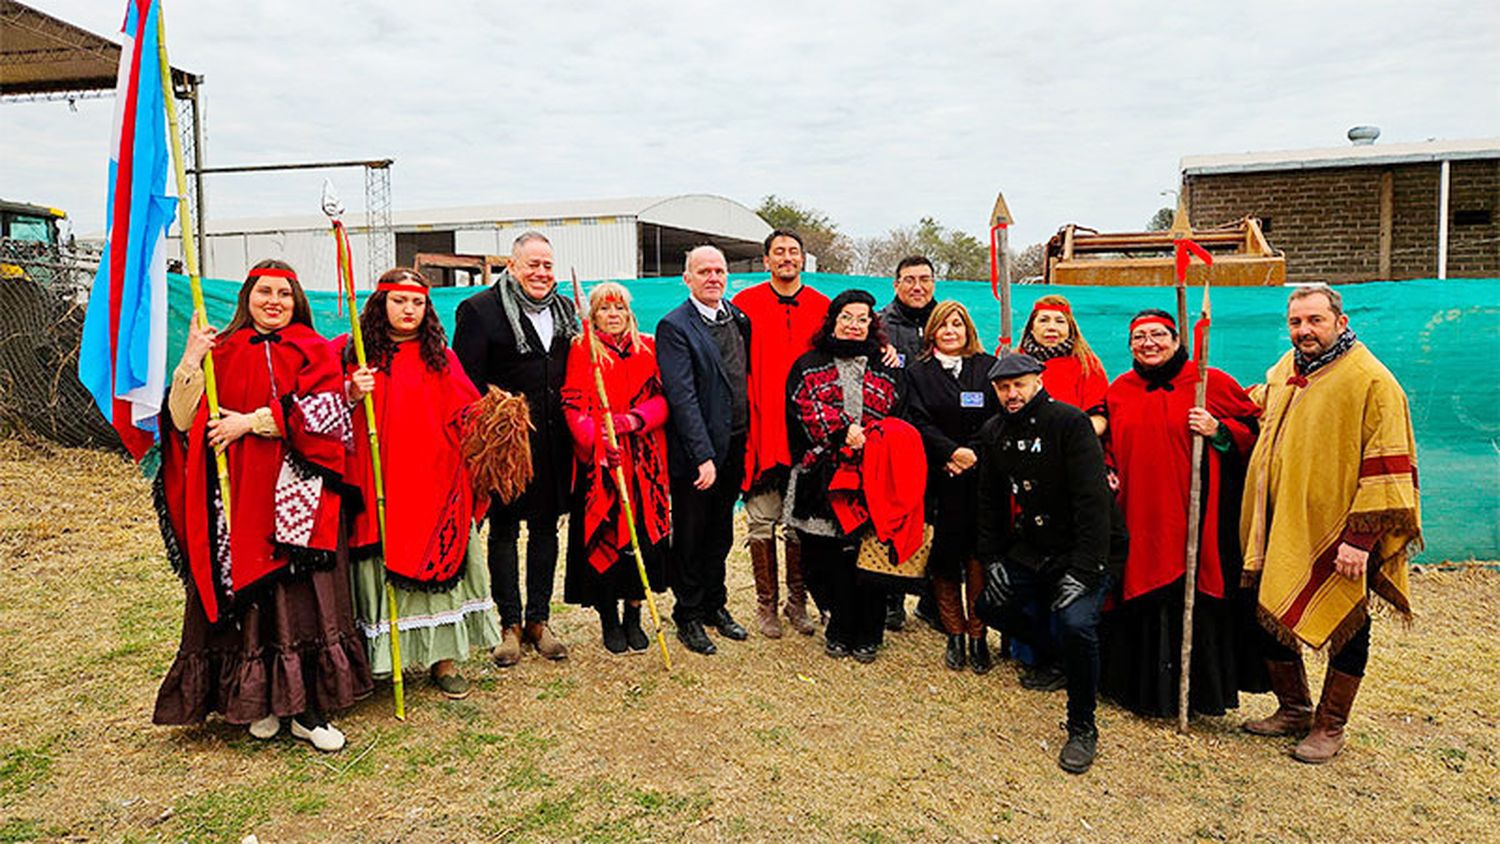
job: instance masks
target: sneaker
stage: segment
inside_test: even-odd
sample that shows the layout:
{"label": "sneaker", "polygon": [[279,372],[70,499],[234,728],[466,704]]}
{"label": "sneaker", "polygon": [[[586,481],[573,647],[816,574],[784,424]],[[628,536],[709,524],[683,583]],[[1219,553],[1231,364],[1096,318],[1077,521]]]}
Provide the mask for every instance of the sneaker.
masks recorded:
{"label": "sneaker", "polygon": [[1091,727],[1086,729],[1075,730],[1070,727],[1068,739],[1059,753],[1058,764],[1064,771],[1075,774],[1081,774],[1087,771],[1093,763],[1096,754],[1098,733],[1096,728]]}
{"label": "sneaker", "polygon": [[825,654],[829,657],[835,659],[840,659],[850,655],[850,651],[849,647],[837,641],[830,640],[825,643]]}
{"label": "sneaker", "polygon": [[432,683],[439,689],[446,698],[453,700],[461,700],[467,698],[471,691],[471,684],[457,670],[444,674],[438,674],[434,672],[430,675]]}
{"label": "sneaker", "polygon": [[306,741],[313,745],[317,750],[330,753],[339,751],[345,746],[346,740],[344,734],[325,720],[310,726],[303,723],[301,715],[291,719],[291,733],[294,738]]}
{"label": "sneaker", "polygon": [[851,653],[855,661],[864,664],[869,664],[875,661],[877,654],[877,645],[861,645],[853,649]]}
{"label": "sneaker", "polygon": [[1024,669],[1019,680],[1023,688],[1034,691],[1051,692],[1061,689],[1066,686],[1067,678],[1062,669],[1056,666],[1032,666]]}
{"label": "sneaker", "polygon": [[282,725],[280,717],[273,713],[249,724],[248,733],[253,737],[260,740],[269,740],[278,735]]}

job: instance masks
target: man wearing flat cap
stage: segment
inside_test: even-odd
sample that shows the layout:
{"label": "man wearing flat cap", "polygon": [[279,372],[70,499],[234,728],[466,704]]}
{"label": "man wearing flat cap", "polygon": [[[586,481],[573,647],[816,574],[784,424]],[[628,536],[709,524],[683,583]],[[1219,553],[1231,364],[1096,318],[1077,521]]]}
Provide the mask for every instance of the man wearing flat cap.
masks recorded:
{"label": "man wearing flat cap", "polygon": [[979,610],[987,622],[1034,647],[1039,659],[1030,672],[1061,672],[1067,680],[1067,739],[1058,758],[1059,766],[1071,773],[1084,773],[1093,763],[1097,740],[1094,714],[1099,672],[1098,622],[1104,597],[1124,555],[1125,531],[1107,483],[1103,453],[1088,416],[1071,405],[1053,400],[1041,385],[1042,364],[1025,353],[1002,356],[988,373],[1002,409],[980,431],[978,558],[987,575]]}

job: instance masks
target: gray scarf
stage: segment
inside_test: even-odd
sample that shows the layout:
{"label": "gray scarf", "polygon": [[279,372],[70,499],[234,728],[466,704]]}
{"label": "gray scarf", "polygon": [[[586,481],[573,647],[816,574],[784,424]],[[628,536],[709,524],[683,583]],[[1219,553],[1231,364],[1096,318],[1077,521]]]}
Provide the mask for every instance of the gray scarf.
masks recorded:
{"label": "gray scarf", "polygon": [[[574,303],[557,294],[556,287],[539,301],[530,299],[507,269],[502,271],[496,282],[495,287],[507,319],[514,334],[518,353],[524,355],[534,351],[546,354],[554,338],[569,340],[579,332]],[[539,313],[544,310],[550,310],[553,324],[553,338],[540,338],[546,347],[540,350],[531,349],[523,325],[523,320],[529,322],[522,312]]]}

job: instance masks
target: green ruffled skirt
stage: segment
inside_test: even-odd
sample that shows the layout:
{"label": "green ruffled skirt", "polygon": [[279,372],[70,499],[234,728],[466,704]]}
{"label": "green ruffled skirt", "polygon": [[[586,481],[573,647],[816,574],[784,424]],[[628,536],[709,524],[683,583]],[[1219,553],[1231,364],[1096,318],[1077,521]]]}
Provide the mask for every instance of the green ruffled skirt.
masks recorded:
{"label": "green ruffled skirt", "polygon": [[[405,670],[425,669],[445,658],[464,662],[474,648],[492,648],[502,640],[497,612],[491,596],[489,574],[483,544],[476,531],[470,531],[463,578],[447,592],[428,592],[395,587],[401,656]],[[377,556],[353,564],[352,574],[356,622],[364,638],[372,675],[380,679],[391,676],[390,628],[383,576],[384,558]]]}

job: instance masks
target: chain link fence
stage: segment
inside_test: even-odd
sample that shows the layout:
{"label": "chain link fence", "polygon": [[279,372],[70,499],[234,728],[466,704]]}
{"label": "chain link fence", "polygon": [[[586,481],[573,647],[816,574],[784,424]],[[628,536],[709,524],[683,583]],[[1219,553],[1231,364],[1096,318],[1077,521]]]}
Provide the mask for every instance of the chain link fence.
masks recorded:
{"label": "chain link fence", "polygon": [[77,377],[77,364],[86,304],[100,255],[85,245],[62,248],[29,241],[0,239],[0,358],[0,433],[31,435],[65,446],[122,449],[117,436]]}

